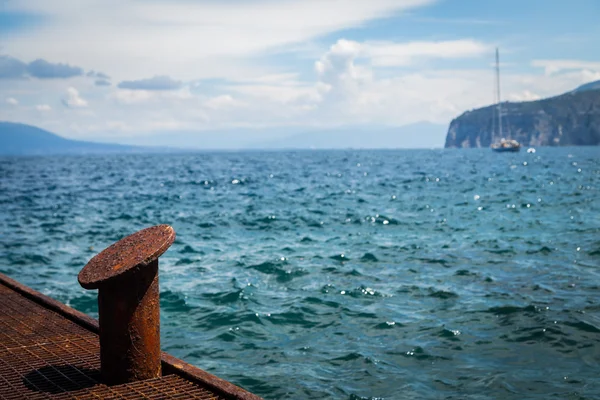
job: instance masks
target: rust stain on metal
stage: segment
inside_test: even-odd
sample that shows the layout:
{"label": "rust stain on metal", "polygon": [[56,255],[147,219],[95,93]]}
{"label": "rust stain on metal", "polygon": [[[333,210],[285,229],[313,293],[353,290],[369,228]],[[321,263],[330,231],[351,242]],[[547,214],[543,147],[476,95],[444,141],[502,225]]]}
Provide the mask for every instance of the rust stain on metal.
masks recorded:
{"label": "rust stain on metal", "polygon": [[201,384],[210,389],[223,394],[227,399],[248,400],[261,400],[261,398],[231,383],[192,365],[184,362],[168,354],[163,352],[162,358],[164,373],[169,374],[176,374],[190,380]]}
{"label": "rust stain on metal", "polygon": [[161,373],[159,291],[158,276],[158,257],[163,254],[174,241],[175,235],[173,228],[167,225],[158,225],[132,234],[112,245],[91,259],[79,274],[78,280],[84,288],[99,289],[98,301],[100,328],[100,357],[103,382],[112,385],[159,377]]}
{"label": "rust stain on metal", "polygon": [[[101,309],[102,327],[92,318],[28,287],[0,273],[0,399],[25,398],[87,399],[108,398],[120,399],[147,398],[225,399],[260,400],[257,396],[211,374],[160,351],[159,329],[158,258],[174,240],[175,234],[171,227],[163,225],[133,234],[134,242],[141,245],[142,251],[136,255],[124,254],[107,257],[101,253],[91,260],[114,259],[126,260],[121,264],[128,272],[110,275],[110,262],[96,264],[105,266],[104,273],[97,281],[89,280],[90,285],[100,281],[99,305]],[[106,365],[118,372],[113,376],[111,371],[105,373]],[[123,377],[127,379],[126,383],[114,384]],[[113,333],[116,339],[113,343],[109,339]],[[130,236],[110,247],[118,246]],[[125,250],[138,247],[124,246]],[[125,367],[115,364],[120,360]],[[106,350],[100,348],[108,343]],[[138,265],[131,265],[141,259]]]}
{"label": "rust stain on metal", "polygon": [[175,239],[175,231],[170,225],[159,225],[144,229],[124,238],[110,246],[92,258],[79,274],[78,279],[81,286],[87,289],[96,289],[114,280],[118,280],[121,275],[132,272],[157,259],[169,248]]}

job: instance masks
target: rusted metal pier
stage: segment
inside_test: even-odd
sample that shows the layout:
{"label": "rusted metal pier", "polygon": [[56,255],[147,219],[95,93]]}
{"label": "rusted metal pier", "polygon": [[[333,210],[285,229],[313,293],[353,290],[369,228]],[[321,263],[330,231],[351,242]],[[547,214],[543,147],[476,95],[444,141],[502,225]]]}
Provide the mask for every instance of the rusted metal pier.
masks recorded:
{"label": "rusted metal pier", "polygon": [[30,288],[0,273],[0,399],[207,399],[227,399],[256,400],[260,398],[224,380],[160,351],[158,316],[158,258],[174,241],[174,232],[170,226],[162,225],[141,231],[118,242],[93,258],[79,275],[79,281],[85,288],[100,288],[99,308],[101,325],[94,319]]}

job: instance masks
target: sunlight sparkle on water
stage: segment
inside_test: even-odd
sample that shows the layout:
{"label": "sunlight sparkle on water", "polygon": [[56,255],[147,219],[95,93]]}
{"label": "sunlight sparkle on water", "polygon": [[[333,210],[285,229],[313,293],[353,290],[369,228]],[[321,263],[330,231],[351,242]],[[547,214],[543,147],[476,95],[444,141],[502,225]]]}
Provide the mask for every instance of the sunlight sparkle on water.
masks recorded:
{"label": "sunlight sparkle on water", "polygon": [[[597,294],[598,231],[600,168],[597,148],[540,148],[541,155],[520,154],[491,155],[487,149],[466,149],[454,151],[361,151],[210,153],[194,154],[0,159],[2,212],[1,271],[82,311],[97,317],[96,293],[83,293],[74,274],[81,264],[121,235],[154,223],[172,223],[178,239],[161,260],[161,342],[163,349],[193,364],[207,366],[266,399],[381,398],[495,398],[545,400],[557,393],[592,398],[597,395],[597,371],[590,367],[592,353],[580,350],[597,348],[599,310],[592,300]],[[532,388],[526,393],[510,393],[506,390]],[[211,352],[201,347],[209,339]]]}

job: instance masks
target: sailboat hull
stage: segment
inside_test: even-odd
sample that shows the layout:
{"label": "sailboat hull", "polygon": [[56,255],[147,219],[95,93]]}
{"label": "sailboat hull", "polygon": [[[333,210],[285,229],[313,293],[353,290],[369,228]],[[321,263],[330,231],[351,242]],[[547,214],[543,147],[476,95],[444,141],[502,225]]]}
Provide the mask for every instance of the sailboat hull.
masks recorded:
{"label": "sailboat hull", "polygon": [[520,151],[520,147],[506,147],[508,148],[500,147],[496,147],[498,148],[492,147],[492,150],[496,152],[518,152]]}

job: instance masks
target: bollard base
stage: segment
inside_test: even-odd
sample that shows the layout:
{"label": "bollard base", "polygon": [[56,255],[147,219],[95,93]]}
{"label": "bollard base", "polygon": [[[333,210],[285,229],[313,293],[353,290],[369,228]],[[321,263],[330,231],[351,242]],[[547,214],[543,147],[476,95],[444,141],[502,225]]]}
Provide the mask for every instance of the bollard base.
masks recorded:
{"label": "bollard base", "polygon": [[149,264],[129,274],[114,284],[106,285],[99,289],[98,301],[100,321],[100,351],[102,380],[109,385],[113,385],[160,377],[161,373],[159,292],[158,275],[158,259]]}

